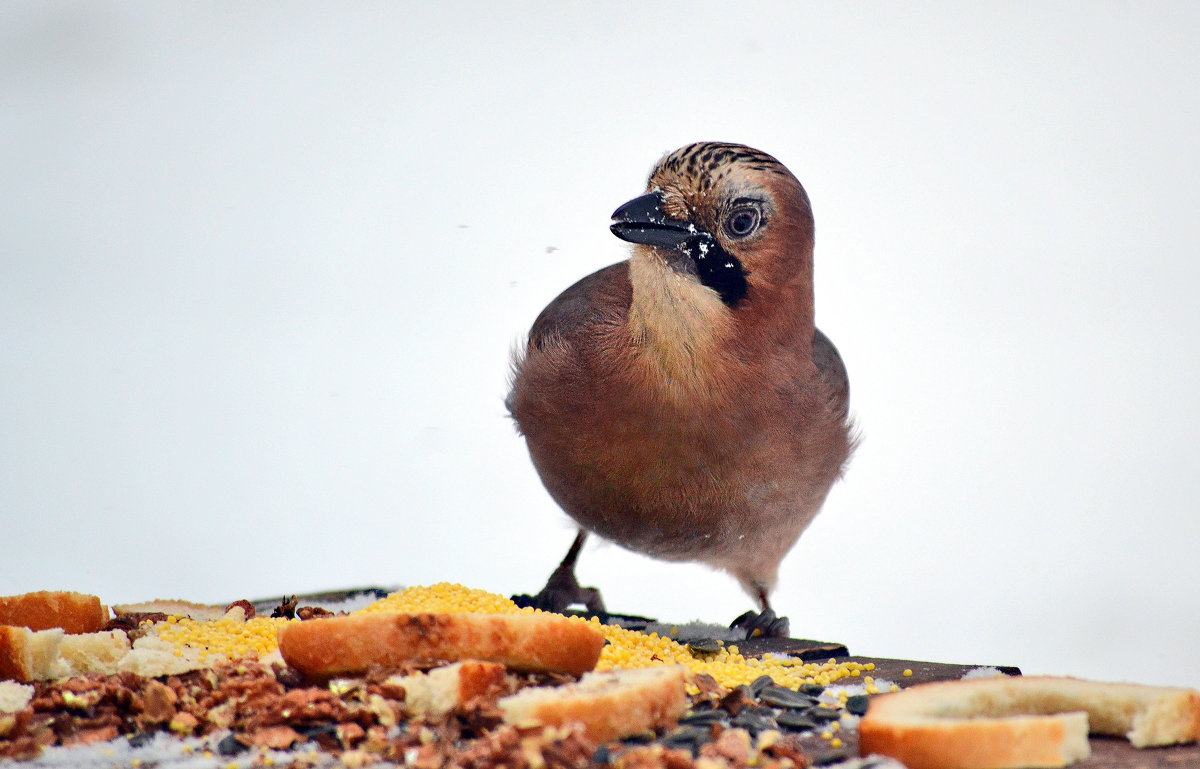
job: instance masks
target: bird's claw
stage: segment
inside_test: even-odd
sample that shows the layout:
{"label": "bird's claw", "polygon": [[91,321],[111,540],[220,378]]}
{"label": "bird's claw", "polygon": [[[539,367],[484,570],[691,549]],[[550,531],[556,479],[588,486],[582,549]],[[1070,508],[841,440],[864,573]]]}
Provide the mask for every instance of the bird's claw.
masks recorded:
{"label": "bird's claw", "polygon": [[783,638],[790,637],[790,624],[787,617],[778,617],[772,609],[766,608],[760,612],[748,611],[736,618],[729,626],[732,629],[745,630],[747,640],[757,636]]}
{"label": "bird's claw", "polygon": [[512,600],[520,606],[527,606],[560,614],[572,605],[583,605],[591,614],[604,614],[606,610],[599,589],[592,587],[581,587],[571,567],[558,566],[552,574],[543,589],[535,596],[521,595],[513,596]]}

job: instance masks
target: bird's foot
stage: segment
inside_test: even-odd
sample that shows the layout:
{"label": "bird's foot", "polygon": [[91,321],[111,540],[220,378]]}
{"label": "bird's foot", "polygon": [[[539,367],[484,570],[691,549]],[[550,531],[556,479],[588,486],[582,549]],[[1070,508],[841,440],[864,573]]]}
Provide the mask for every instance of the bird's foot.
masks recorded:
{"label": "bird's foot", "polygon": [[527,606],[551,612],[561,613],[572,605],[583,605],[591,614],[605,614],[605,607],[598,588],[591,587],[580,587],[572,568],[560,565],[552,574],[543,589],[537,595],[518,595],[511,597],[514,602],[523,607]]}
{"label": "bird's foot", "polygon": [[784,638],[789,637],[790,629],[790,624],[787,617],[778,617],[774,611],[768,607],[759,612],[748,611],[737,618],[729,625],[730,629],[745,630],[747,639],[758,636]]}

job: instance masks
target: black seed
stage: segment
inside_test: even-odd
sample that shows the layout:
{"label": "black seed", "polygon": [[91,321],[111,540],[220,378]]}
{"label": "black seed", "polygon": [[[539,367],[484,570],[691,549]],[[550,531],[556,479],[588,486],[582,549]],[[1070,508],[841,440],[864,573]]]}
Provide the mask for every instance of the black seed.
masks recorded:
{"label": "black seed", "polygon": [[812,696],[820,696],[824,691],[824,687],[819,684],[804,684],[798,688],[801,693]]}
{"label": "black seed", "polygon": [[769,709],[745,708],[730,722],[733,727],[745,729],[753,735],[765,730],[776,728],[772,713]]}
{"label": "black seed", "polygon": [[773,685],[767,687],[759,694],[759,698],[762,702],[779,707],[793,709],[802,709],[811,707],[817,703],[813,698],[787,688]]}
{"label": "black seed", "polygon": [[813,766],[821,766],[841,762],[849,758],[849,752],[845,750],[832,750],[809,755]]}
{"label": "black seed", "polygon": [[728,715],[725,711],[719,710],[708,710],[706,711],[693,711],[686,714],[678,720],[681,724],[696,725],[708,725],[716,723],[724,724],[728,723]]}
{"label": "black seed", "polygon": [[814,721],[806,717],[804,713],[793,710],[785,710],[775,716],[775,720],[780,727],[795,731],[803,731],[815,729],[816,725]]}
{"label": "black seed", "polygon": [[235,739],[235,734],[231,733],[218,742],[217,748],[218,752],[222,755],[230,756],[238,754],[248,750],[248,746]]}
{"label": "black seed", "polygon": [[306,738],[318,738],[324,736],[337,737],[337,724],[331,723],[317,723],[304,725],[294,726],[295,731]]}
{"label": "black seed", "polygon": [[650,744],[654,739],[654,734],[650,732],[646,732],[640,734],[631,736],[623,739],[621,742],[627,745],[634,746],[638,746]]}
{"label": "black seed", "polygon": [[719,653],[723,648],[721,642],[716,639],[698,639],[687,643],[687,647],[694,656]]}
{"label": "black seed", "polygon": [[748,687],[751,693],[757,698],[765,688],[774,685],[773,679],[768,675],[762,675],[750,683]]}
{"label": "black seed", "polygon": [[142,732],[144,733],[135,734],[128,737],[128,742],[130,746],[136,748],[141,747],[153,740],[155,736],[155,732]]}
{"label": "black seed", "polygon": [[695,754],[703,744],[709,741],[710,731],[706,728],[691,726],[686,726],[675,730],[664,737],[659,743],[669,749],[686,749]]}
{"label": "black seed", "polygon": [[869,706],[869,697],[866,695],[856,695],[848,697],[845,703],[845,709],[852,714],[861,716],[866,714]]}
{"label": "black seed", "polygon": [[803,712],[815,721],[827,723],[840,720],[841,714],[838,710],[834,709],[819,707],[813,707]]}
{"label": "black seed", "polygon": [[607,746],[601,745],[593,754],[592,759],[592,763],[602,765],[606,765],[611,763],[612,759],[610,752]]}
{"label": "black seed", "polygon": [[711,730],[703,726],[690,725],[679,727],[666,736],[676,739],[684,739],[702,742],[707,741],[711,735]]}

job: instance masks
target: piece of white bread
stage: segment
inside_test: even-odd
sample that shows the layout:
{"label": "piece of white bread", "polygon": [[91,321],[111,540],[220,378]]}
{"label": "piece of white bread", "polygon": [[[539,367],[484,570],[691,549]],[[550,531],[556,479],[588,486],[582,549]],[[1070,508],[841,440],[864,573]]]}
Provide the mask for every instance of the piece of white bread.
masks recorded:
{"label": "piece of white bread", "polygon": [[686,709],[685,670],[682,666],[664,666],[588,673],[577,683],[560,686],[527,688],[500,700],[498,704],[506,722],[517,724],[563,725],[576,722],[584,725],[587,736],[599,744],[655,729],[673,726]]}
{"label": "piece of white bread", "polygon": [[0,626],[0,679],[25,682],[61,678],[92,672],[111,674],[117,671],[117,663],[131,648],[126,634],[120,630],[68,635],[58,628],[31,632],[27,627]]}
{"label": "piece of white bread", "polygon": [[[157,635],[157,625],[131,644],[126,632],[119,629],[90,633],[68,634],[57,628],[35,631],[19,626],[0,626],[0,680],[32,681],[60,679],[90,673],[109,675],[119,672],[132,672],[145,677],[175,675],[211,666],[217,661],[207,657],[202,649],[188,647],[180,648]],[[246,615],[241,607],[236,606],[217,617],[243,623]],[[268,662],[278,654],[273,652],[261,661]]]}
{"label": "piece of white bread", "polygon": [[482,696],[506,694],[511,691],[505,667],[499,664],[474,660],[465,660],[425,672],[390,677],[385,683],[400,686],[405,690],[404,707],[409,715],[438,717],[457,710],[473,699]]}
{"label": "piece of white bread", "polygon": [[605,640],[601,630],[591,624],[550,613],[483,614],[479,613],[436,614],[410,614],[378,612],[328,617],[287,624],[278,631],[279,650],[285,662],[306,675],[318,679],[363,672],[373,665],[398,666],[414,662],[449,662],[471,659],[500,663],[516,671],[583,673],[595,667]]}
{"label": "piece of white bread", "polygon": [[[0,681],[0,714],[17,712],[24,709],[32,699],[35,690],[33,686],[12,681]],[[0,730],[0,736],[3,736],[3,730]]]}
{"label": "piece of white bread", "polygon": [[891,756],[912,769],[998,769],[1005,767],[1059,767],[1090,756],[1087,733],[1126,737],[1136,748],[1193,742],[1200,738],[1200,692],[1190,689],[1088,681],[1056,677],[1005,677],[924,684],[874,698],[860,724],[860,753]]}
{"label": "piece of white bread", "polygon": [[221,619],[226,613],[226,608],[218,605],[203,604],[175,599],[158,599],[144,603],[113,605],[112,610],[118,616],[129,614],[160,613],[188,618],[199,621],[205,621]]}
{"label": "piece of white bread", "polygon": [[211,662],[205,661],[201,650],[194,648],[177,649],[174,643],[152,634],[134,640],[131,650],[118,661],[116,669],[120,672],[130,672],[147,678],[169,675],[178,675],[195,670],[213,666]]}
{"label": "piece of white bread", "polygon": [[49,679],[50,675],[50,667],[57,657],[57,650],[65,631],[57,628],[35,631],[23,626],[0,625],[0,679],[24,682]]}
{"label": "piece of white bread", "polygon": [[35,631],[60,628],[67,633],[90,633],[102,630],[109,618],[109,612],[97,596],[69,591],[39,591],[18,595],[0,597],[0,625],[20,626]]}
{"label": "piece of white bread", "polygon": [[50,680],[92,673],[111,675],[118,672],[118,664],[130,650],[131,646],[127,635],[122,629],[64,636],[58,646],[56,657],[51,664],[48,671]]}

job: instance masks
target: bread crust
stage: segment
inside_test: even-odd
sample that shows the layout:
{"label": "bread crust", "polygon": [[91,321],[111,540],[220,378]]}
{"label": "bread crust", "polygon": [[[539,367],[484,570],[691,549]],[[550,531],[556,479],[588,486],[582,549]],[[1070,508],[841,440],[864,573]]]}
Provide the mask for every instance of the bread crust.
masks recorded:
{"label": "bread crust", "polygon": [[579,675],[595,667],[604,643],[603,633],[592,625],[549,613],[517,614],[407,614],[380,612],[322,618],[288,624],[278,631],[278,646],[285,662],[313,679],[362,672],[373,665],[396,666],[414,662],[449,662],[472,659],[501,663],[514,670],[532,672],[563,672]]}
{"label": "bread crust", "polygon": [[1015,677],[925,684],[875,698],[859,726],[861,755],[876,753],[896,758],[911,769],[1002,769],[1006,767],[1058,767],[1089,756],[1087,733],[1124,736],[1136,747],[1193,742],[1200,738],[1200,693],[1189,689],[1087,681],[1055,677]]}
{"label": "bread crust", "polygon": [[0,680],[13,680],[26,683],[31,680],[34,673],[31,639],[33,633],[27,628],[0,624]]}
{"label": "bread crust", "polygon": [[52,668],[59,656],[59,648],[65,636],[64,631],[58,627],[37,631],[33,631],[25,627],[7,625],[0,627],[0,679],[27,682],[38,680],[47,680],[53,677]]}
{"label": "bread crust", "polygon": [[662,666],[651,668],[587,673],[578,684],[527,689],[500,700],[498,705],[506,721],[514,724],[533,723],[556,726],[578,723],[582,724],[588,737],[599,744],[651,730],[672,727],[686,710],[685,669],[681,666]]}
{"label": "bread crust", "polygon": [[97,596],[70,591],[39,591],[20,595],[0,597],[0,625],[22,626],[34,631],[59,628],[70,634],[98,632],[108,622],[108,612]]}
{"label": "bread crust", "polygon": [[113,613],[118,616],[130,614],[160,613],[190,618],[199,621],[217,620],[226,614],[226,608],[218,605],[203,604],[176,599],[156,599],[151,601],[134,604],[125,604],[112,606]]}

